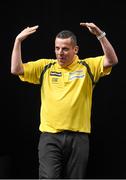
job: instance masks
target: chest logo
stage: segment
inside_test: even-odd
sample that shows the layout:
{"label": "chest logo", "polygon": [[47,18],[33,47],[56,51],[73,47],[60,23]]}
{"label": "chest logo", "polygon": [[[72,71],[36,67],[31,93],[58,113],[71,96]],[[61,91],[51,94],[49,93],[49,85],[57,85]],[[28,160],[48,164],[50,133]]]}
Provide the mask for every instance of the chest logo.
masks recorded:
{"label": "chest logo", "polygon": [[78,79],[82,78],[86,75],[84,75],[83,70],[79,70],[77,71],[71,72],[69,75],[69,80]]}
{"label": "chest logo", "polygon": [[61,77],[62,75],[62,73],[61,72],[51,71],[50,74],[50,76],[56,76]]}

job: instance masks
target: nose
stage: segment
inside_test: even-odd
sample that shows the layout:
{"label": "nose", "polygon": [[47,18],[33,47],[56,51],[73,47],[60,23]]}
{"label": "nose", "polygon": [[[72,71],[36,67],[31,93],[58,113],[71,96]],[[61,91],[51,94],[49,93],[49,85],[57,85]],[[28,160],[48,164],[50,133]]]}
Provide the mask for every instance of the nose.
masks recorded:
{"label": "nose", "polygon": [[58,54],[61,55],[63,54],[63,50],[61,49],[59,49]]}

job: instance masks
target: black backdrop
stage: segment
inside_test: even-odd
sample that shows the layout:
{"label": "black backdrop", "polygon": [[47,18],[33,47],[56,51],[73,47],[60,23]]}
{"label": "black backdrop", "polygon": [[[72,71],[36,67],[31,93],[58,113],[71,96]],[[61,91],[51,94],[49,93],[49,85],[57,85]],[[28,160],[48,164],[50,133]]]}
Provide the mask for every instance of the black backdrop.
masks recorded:
{"label": "black backdrop", "polygon": [[52,1],[46,0],[9,2],[5,0],[0,2],[0,83],[1,81],[0,90],[0,143],[0,178],[38,178],[38,167],[37,146],[39,137],[39,133],[38,129],[39,125],[39,108],[40,106],[39,87],[31,84],[21,82],[18,77],[13,76],[10,72],[11,54],[15,37],[22,29],[28,26],[39,25],[38,31],[24,42],[22,48],[22,54],[24,61],[35,60],[41,58],[51,58],[55,57],[54,50],[54,40],[56,33],[63,29],[70,29],[77,35],[80,48],[79,53],[80,58],[94,56],[101,54],[102,52],[100,45],[97,39],[86,30],[80,27],[79,22],[94,22],[102,28],[106,32],[107,36],[113,45],[117,53],[119,60],[118,65],[113,68],[111,75],[100,80],[95,89],[93,99],[93,115],[91,120],[92,124],[91,145],[89,161],[87,174],[87,178],[126,178],[125,164],[126,158],[126,133],[125,129],[126,125],[125,112],[125,102],[126,98],[125,93],[126,86],[125,77],[125,66],[126,62],[124,58],[125,32],[126,28],[125,13],[125,5],[120,1],[108,1],[104,0],[88,1],[67,1],[69,0],[59,1],[56,0]]}

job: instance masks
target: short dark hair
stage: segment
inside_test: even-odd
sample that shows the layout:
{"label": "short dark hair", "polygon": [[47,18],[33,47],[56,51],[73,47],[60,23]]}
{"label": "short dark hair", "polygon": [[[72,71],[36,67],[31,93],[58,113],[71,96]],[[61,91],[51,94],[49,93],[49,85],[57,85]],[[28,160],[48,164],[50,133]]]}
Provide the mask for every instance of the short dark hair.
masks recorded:
{"label": "short dark hair", "polygon": [[72,42],[73,40],[74,45],[77,45],[77,40],[76,36],[72,31],[68,30],[63,30],[59,32],[56,36],[56,38],[66,39],[67,38],[71,38]]}

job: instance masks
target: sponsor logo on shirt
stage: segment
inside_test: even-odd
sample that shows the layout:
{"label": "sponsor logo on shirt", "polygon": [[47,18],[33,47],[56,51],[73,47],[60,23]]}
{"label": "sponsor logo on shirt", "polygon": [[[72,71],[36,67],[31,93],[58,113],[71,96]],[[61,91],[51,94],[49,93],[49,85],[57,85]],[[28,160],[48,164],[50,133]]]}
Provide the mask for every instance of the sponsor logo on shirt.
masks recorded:
{"label": "sponsor logo on shirt", "polygon": [[77,70],[79,71],[70,72],[69,75],[69,80],[79,79],[84,77],[85,76],[83,72],[83,70]]}
{"label": "sponsor logo on shirt", "polygon": [[62,75],[62,73],[61,72],[51,71],[50,74],[50,76],[56,76],[61,77]]}

